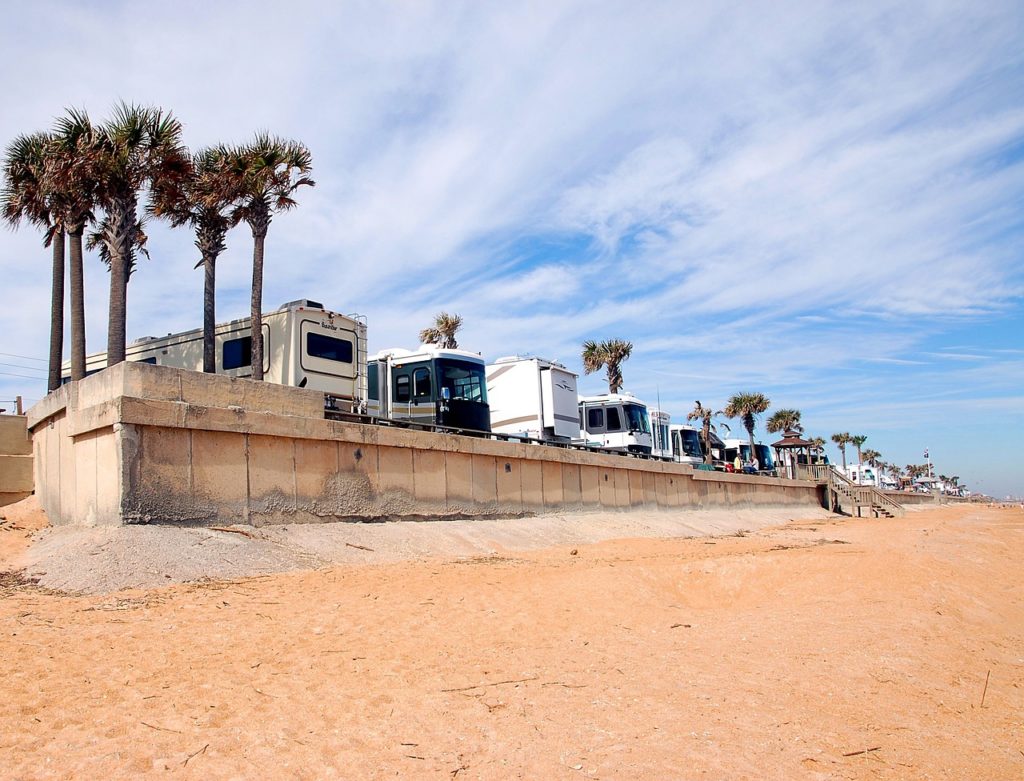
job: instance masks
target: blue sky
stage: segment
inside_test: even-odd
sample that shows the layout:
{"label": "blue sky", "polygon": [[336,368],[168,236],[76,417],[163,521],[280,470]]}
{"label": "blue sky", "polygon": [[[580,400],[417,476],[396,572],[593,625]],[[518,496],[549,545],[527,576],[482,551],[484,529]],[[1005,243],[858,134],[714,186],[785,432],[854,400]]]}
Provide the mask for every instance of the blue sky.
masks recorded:
{"label": "blue sky", "polygon": [[[100,120],[117,99],[160,105],[182,118],[189,146],[245,140],[260,128],[301,139],[313,150],[317,187],[301,194],[299,209],[275,219],[268,238],[265,309],[304,296],[369,319],[371,349],[414,344],[418,330],[441,308],[464,315],[463,345],[490,358],[521,352],[555,358],[580,371],[579,346],[584,339],[627,338],[637,345],[624,370],[627,388],[682,418],[696,399],[719,408],[737,390],[763,391],[777,407],[798,407],[810,434],[859,433],[890,462],[919,464],[927,446],[938,469],[992,495],[1024,494],[1024,471],[1017,463],[1024,425],[1024,10],[1019,3],[493,3],[291,4],[235,3],[37,3],[5,8],[0,40],[11,68],[1,87],[0,144],[20,133],[47,128],[66,106],[83,107]],[[37,233],[0,231],[0,268],[6,292],[0,326],[0,399],[43,396],[47,347],[49,260]],[[129,337],[183,330],[201,323],[201,276],[189,234],[154,223],[149,232],[151,253],[129,285]],[[246,314],[251,237],[237,228],[219,265],[219,320]],[[99,260],[87,258],[88,338],[91,349],[105,346],[106,274]],[[580,382],[587,393],[603,388],[600,375]]]}

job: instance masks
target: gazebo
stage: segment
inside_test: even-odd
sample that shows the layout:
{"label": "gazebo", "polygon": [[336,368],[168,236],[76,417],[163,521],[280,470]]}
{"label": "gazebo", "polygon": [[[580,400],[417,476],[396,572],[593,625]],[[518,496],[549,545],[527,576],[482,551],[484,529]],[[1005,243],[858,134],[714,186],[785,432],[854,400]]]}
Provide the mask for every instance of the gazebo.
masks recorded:
{"label": "gazebo", "polygon": [[[799,432],[789,429],[784,432],[784,438],[770,445],[776,452],[776,464],[787,464],[787,476],[791,479],[796,479],[796,467],[800,450],[804,450],[806,454],[806,463],[811,464],[811,450],[815,444],[802,438]],[[782,451],[786,451],[788,458],[783,460]]]}

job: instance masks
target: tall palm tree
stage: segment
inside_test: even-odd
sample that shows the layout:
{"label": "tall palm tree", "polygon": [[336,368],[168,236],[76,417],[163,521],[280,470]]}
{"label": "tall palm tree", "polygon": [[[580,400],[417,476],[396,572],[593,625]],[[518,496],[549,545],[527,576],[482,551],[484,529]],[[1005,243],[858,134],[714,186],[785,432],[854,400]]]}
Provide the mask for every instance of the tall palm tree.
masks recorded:
{"label": "tall palm tree", "polygon": [[881,468],[882,462],[880,461],[881,453],[872,449],[865,449],[863,452],[863,459],[871,466]]}
{"label": "tall palm tree", "polygon": [[68,233],[70,253],[69,272],[70,296],[71,380],[79,380],[85,376],[85,358],[86,354],[83,252],[83,235],[86,227],[93,219],[99,181],[96,129],[85,111],[68,109],[65,115],[57,120],[51,143],[47,170],[48,180],[53,191],[60,194],[62,219]]}
{"label": "tall palm tree", "polygon": [[785,432],[791,430],[799,433],[803,432],[804,428],[800,421],[801,417],[800,411],[795,409],[779,409],[770,416],[766,423],[766,430],[770,433]]}
{"label": "tall palm tree", "polygon": [[189,225],[196,233],[195,247],[200,251],[200,261],[195,265],[204,267],[203,320],[203,372],[216,373],[216,346],[215,342],[216,320],[215,308],[216,262],[219,256],[226,248],[227,231],[238,222],[234,209],[239,198],[238,181],[229,164],[230,152],[221,146],[202,150],[193,155],[188,176],[160,183],[154,190],[150,211],[154,216],[168,218],[173,226]]}
{"label": "tall palm tree", "polygon": [[124,361],[126,344],[126,297],[132,259],[139,242],[140,219],[137,212],[139,195],[144,188],[154,189],[167,180],[187,176],[190,158],[183,144],[181,123],[170,113],[159,109],[120,103],[115,107],[112,117],[99,128],[96,150],[101,177],[97,200],[106,215],[100,226],[100,235],[110,266],[110,289],[108,335],[108,367]]}
{"label": "tall palm tree", "polygon": [[456,334],[463,324],[461,316],[457,314],[451,314],[441,311],[434,319],[433,325],[421,330],[419,336],[421,343],[426,344],[433,344],[445,349],[458,349],[458,344],[456,338]]}
{"label": "tall palm tree", "polygon": [[308,176],[312,169],[312,159],[309,150],[300,142],[282,139],[261,131],[251,143],[231,151],[229,160],[242,200],[232,214],[233,219],[246,222],[250,227],[254,241],[251,304],[251,352],[252,380],[263,380],[262,296],[265,240],[274,213],[294,208],[298,203],[293,197],[300,186],[314,186],[315,182]]}
{"label": "tall palm tree", "polygon": [[[710,407],[704,407],[699,400],[696,400],[694,409],[687,414],[687,420],[692,421],[700,421],[701,427],[701,440],[704,450],[704,463],[708,464],[712,463],[710,433],[717,430],[713,420],[716,417],[724,415],[721,411],[715,411]],[[722,423],[723,428],[729,429],[727,425]]]}
{"label": "tall palm tree", "polygon": [[624,384],[620,365],[631,356],[633,346],[631,342],[619,339],[612,339],[599,342],[588,340],[582,344],[582,359],[586,375],[593,373],[605,367],[610,394],[617,394]]}
{"label": "tall palm tree", "polygon": [[44,231],[44,246],[52,247],[51,286],[51,323],[48,374],[48,392],[60,387],[63,351],[65,260],[65,235],[63,225],[57,221],[46,179],[46,166],[47,152],[51,137],[44,132],[16,137],[6,149],[3,168],[3,187],[0,193],[0,211],[5,222],[15,228],[24,220]]}
{"label": "tall palm tree", "polygon": [[858,465],[862,465],[862,447],[867,438],[865,435],[854,435],[849,438],[850,445],[851,443],[856,447],[858,459]]}
{"label": "tall palm tree", "polygon": [[809,440],[811,444],[810,450],[814,453],[819,454],[823,452],[826,442],[824,438],[820,437],[815,437]]}
{"label": "tall palm tree", "polygon": [[851,443],[851,435],[848,433],[836,433],[831,436],[832,441],[836,444],[841,453],[843,470],[845,473],[846,467],[846,446]]}
{"label": "tall palm tree", "polygon": [[723,411],[728,418],[739,418],[748,433],[751,458],[755,456],[754,435],[757,415],[763,414],[770,406],[770,400],[761,393],[742,392],[732,395]]}

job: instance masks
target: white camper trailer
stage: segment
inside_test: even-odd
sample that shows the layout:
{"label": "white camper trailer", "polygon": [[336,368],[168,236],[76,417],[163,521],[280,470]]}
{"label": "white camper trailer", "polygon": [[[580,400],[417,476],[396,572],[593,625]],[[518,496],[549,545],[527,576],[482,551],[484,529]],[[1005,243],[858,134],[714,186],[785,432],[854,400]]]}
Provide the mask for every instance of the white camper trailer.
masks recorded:
{"label": "white camper trailer", "polygon": [[671,460],[673,455],[670,437],[670,430],[671,418],[670,413],[657,408],[649,410],[652,438],[652,457]]}
{"label": "white camper trailer", "polygon": [[490,410],[491,432],[501,433],[546,441],[569,443],[580,435],[577,388],[577,375],[556,362],[533,357],[510,356],[498,359],[492,364],[487,365],[487,393]]}
{"label": "white camper trailer", "polygon": [[704,453],[700,438],[700,433],[694,426],[682,424],[670,424],[671,455],[675,462],[697,466],[704,462]]}
{"label": "white camper trailer", "polygon": [[367,414],[397,420],[408,420],[425,424],[480,431],[491,431],[484,362],[479,354],[457,349],[446,349],[424,343],[415,351],[397,348],[380,351],[368,364]]}
{"label": "white camper trailer", "polygon": [[[360,316],[348,316],[327,310],[318,302],[303,299],[285,304],[275,311],[263,314],[264,379],[269,382],[322,391],[329,397],[332,406],[350,410],[356,409],[366,394],[367,326]],[[161,337],[142,337],[126,347],[126,360],[200,371],[203,364],[203,339],[202,328]],[[251,377],[251,318],[246,317],[217,325],[215,331],[216,373],[236,377]],[[87,356],[86,374],[96,373],[107,366],[107,353],[103,352]],[[63,378],[70,378],[70,363],[64,363]]]}
{"label": "white camper trailer", "polygon": [[617,394],[604,394],[579,398],[579,422],[582,437],[587,444],[607,450],[650,455],[652,448],[651,428],[646,404],[631,394],[626,392]]}
{"label": "white camper trailer", "polygon": [[[723,459],[727,465],[732,465],[738,453],[741,460],[745,465],[750,459],[750,447],[748,439],[736,438],[728,438],[723,440],[724,446]],[[760,472],[771,472],[775,470],[775,465],[770,450],[767,445],[755,442],[755,452]]]}

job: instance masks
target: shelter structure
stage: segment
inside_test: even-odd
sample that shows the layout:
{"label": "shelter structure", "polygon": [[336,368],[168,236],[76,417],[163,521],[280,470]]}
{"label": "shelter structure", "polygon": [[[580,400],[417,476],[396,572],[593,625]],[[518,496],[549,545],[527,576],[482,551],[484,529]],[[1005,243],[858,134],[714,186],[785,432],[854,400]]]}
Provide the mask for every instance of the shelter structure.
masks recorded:
{"label": "shelter structure", "polygon": [[776,464],[783,467],[785,476],[791,479],[796,479],[796,465],[799,461],[799,456],[802,450],[806,458],[805,463],[811,464],[811,452],[814,444],[807,440],[803,439],[797,431],[789,429],[784,432],[784,438],[770,445],[776,452]]}

